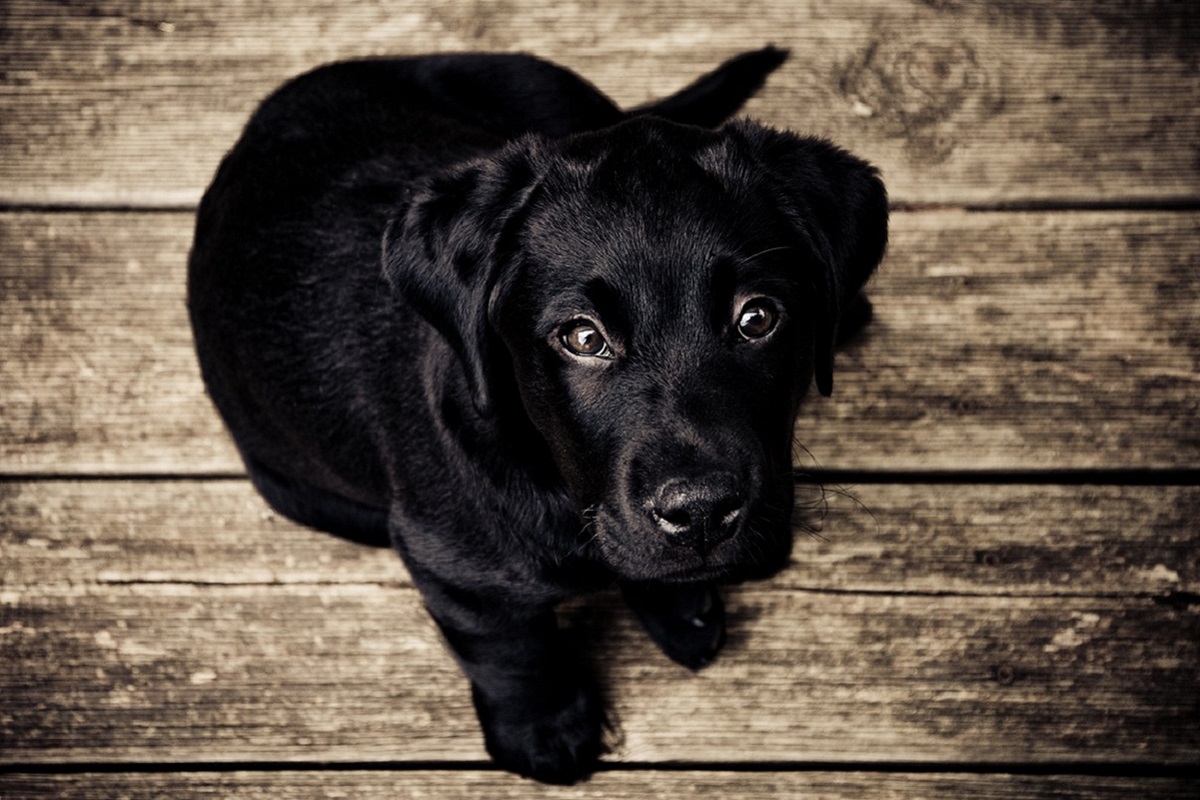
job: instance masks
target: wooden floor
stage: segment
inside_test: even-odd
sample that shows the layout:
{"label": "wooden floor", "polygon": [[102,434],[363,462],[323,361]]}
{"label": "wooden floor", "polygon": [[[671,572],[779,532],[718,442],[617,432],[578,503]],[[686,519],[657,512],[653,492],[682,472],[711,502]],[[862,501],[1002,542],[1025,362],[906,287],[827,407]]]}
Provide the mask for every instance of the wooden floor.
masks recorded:
{"label": "wooden floor", "polygon": [[[1200,353],[1200,7],[1191,2],[1032,2],[844,0],[538,2],[518,0],[60,2],[9,0],[0,7],[0,797],[577,798],[709,797],[946,798],[1198,798],[1200,793]],[[199,383],[182,298],[194,203],[257,100],[287,76],[336,57],[471,49],[533,51],[576,69],[625,105],[671,91],[728,56],[768,41],[794,52],[747,112],[774,125],[826,135],[882,166],[894,202],[892,250],[872,288],[879,318],[867,337],[840,357],[835,397],[813,399],[798,425],[798,465],[825,484],[824,495],[803,483],[794,566],[776,579],[730,593],[731,643],[717,664],[694,676],[657,653],[613,596],[587,597],[562,610],[566,623],[604,665],[615,721],[607,767],[583,786],[550,790],[496,771],[486,761],[466,690],[397,558],[301,529],[272,515],[252,491]]]}

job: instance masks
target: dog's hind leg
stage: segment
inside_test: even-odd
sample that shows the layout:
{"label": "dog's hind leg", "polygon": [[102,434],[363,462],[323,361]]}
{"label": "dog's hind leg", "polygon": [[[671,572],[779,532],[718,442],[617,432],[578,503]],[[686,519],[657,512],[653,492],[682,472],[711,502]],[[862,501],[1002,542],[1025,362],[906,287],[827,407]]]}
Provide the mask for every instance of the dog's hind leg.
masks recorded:
{"label": "dog's hind leg", "polygon": [[293,482],[264,466],[251,456],[243,453],[243,459],[252,483],[273,509],[293,521],[360,543],[378,547],[387,547],[391,544],[388,531],[387,515],[385,511],[360,504],[325,491]]}
{"label": "dog's hind leg", "polygon": [[769,46],[762,49],[741,54],[729,60],[678,92],[667,97],[630,110],[631,116],[652,115],[676,122],[714,129],[738,111],[742,106],[763,84],[768,76],[787,59],[789,51]]}
{"label": "dog's hind leg", "polygon": [[641,583],[622,585],[623,596],[650,636],[669,658],[690,669],[697,670],[712,662],[725,642],[725,620],[723,603],[715,586],[674,586]]}

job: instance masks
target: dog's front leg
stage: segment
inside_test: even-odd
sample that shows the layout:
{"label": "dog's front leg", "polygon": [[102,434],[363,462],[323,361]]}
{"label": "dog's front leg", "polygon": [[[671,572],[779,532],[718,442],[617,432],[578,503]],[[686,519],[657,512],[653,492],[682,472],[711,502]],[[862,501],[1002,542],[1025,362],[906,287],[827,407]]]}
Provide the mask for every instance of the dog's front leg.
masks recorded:
{"label": "dog's front leg", "polygon": [[432,613],[471,684],[473,699],[490,756],[503,768],[547,783],[572,784],[591,772],[604,749],[602,735],[605,722],[602,699],[595,683],[587,677],[561,642],[552,608],[530,616],[510,613],[492,606],[481,612],[476,604],[455,603],[452,609],[441,603]]}

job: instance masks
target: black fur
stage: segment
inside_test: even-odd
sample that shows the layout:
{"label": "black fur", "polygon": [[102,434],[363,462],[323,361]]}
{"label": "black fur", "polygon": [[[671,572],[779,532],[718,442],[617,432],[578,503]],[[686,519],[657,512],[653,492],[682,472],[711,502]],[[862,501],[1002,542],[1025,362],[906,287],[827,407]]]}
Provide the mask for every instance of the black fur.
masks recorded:
{"label": "black fur", "polygon": [[673,97],[626,112],[569,71],[527,56],[458,55],[334,64],[297,78],[265,101],[221,166],[200,207],[189,271],[189,307],[203,377],[258,489],[279,512],[308,525],[399,550],[470,683],[489,751],[503,767],[541,780],[566,784],[587,775],[602,752],[603,707],[597,687],[556,633],[554,605],[571,594],[616,584],[668,656],[694,669],[710,662],[725,639],[718,583],[768,576],[785,565],[791,548],[791,427],[811,379],[828,393],[840,320],[868,318],[859,290],[884,254],[887,212],[884,190],[872,167],[826,143],[738,120],[714,132],[786,57],[768,47],[736,58]]}

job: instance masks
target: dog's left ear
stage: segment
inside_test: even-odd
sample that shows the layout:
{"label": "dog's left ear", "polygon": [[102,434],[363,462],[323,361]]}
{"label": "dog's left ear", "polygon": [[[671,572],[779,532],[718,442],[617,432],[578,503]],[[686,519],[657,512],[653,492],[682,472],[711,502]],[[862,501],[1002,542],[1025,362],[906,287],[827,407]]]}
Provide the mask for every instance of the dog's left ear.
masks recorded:
{"label": "dog's left ear", "polygon": [[491,296],[516,248],[516,232],[537,181],[527,153],[533,142],[522,139],[509,145],[495,155],[462,164],[430,180],[395,212],[384,233],[382,248],[383,273],[395,294],[433,325],[461,360],[475,407],[484,417],[492,415],[488,308]]}
{"label": "dog's left ear", "polygon": [[824,268],[816,288],[820,294],[815,333],[815,371],[817,388],[825,396],[831,395],[834,353],[842,314],[855,299],[884,256],[888,233],[888,204],[885,187],[874,167],[825,141],[774,130],[752,122],[738,121],[725,128],[747,148],[766,174],[764,178],[778,206]]}

